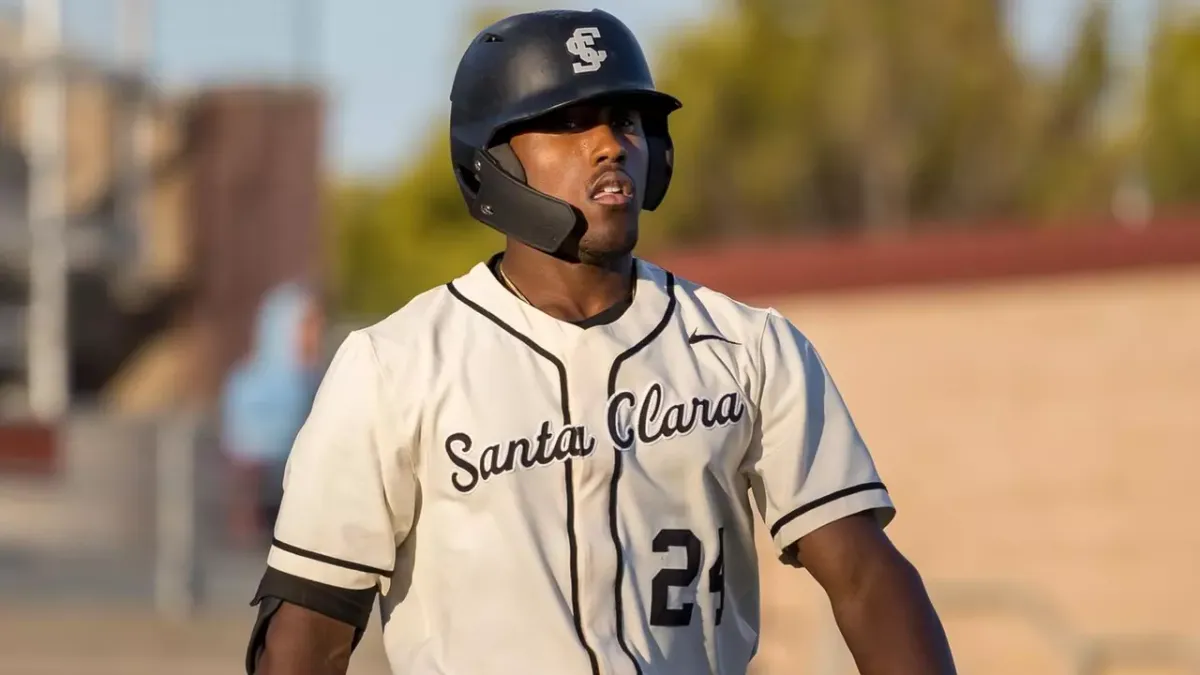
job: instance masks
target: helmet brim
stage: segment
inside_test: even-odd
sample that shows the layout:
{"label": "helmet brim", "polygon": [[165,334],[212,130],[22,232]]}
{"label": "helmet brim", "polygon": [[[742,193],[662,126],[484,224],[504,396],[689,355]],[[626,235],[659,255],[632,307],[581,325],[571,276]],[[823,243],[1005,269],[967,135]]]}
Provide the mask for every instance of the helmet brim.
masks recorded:
{"label": "helmet brim", "polygon": [[561,92],[550,92],[532,99],[518,111],[489,125],[483,147],[491,146],[516,127],[525,126],[547,116],[568,108],[611,101],[632,102],[632,107],[649,116],[662,119],[682,107],[681,102],[673,96],[656,90],[639,87],[620,88],[602,87],[590,92],[577,89]]}

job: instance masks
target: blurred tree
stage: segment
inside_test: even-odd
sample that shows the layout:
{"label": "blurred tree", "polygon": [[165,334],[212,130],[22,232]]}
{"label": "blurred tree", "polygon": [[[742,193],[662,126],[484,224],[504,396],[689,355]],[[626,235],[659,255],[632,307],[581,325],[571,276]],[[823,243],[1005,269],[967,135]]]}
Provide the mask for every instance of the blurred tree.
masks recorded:
{"label": "blurred tree", "polygon": [[659,84],[686,102],[673,121],[677,144],[677,181],[672,195],[652,220],[663,240],[759,231],[902,229],[917,221],[968,220],[994,216],[1049,215],[1106,202],[1115,180],[1114,161],[1093,124],[1109,80],[1106,5],[1093,3],[1065,66],[1058,73],[1040,74],[1022,64],[1012,46],[1001,2],[944,0],[815,0],[801,4],[785,0],[735,0],[709,27],[678,37],[664,55]]}
{"label": "blurred tree", "polygon": [[1174,15],[1159,23],[1148,67],[1145,126],[1145,167],[1151,192],[1156,202],[1171,204],[1200,200],[1200,104],[1200,16]]}
{"label": "blurred tree", "polygon": [[452,173],[447,152],[441,147],[447,143],[448,131],[442,131],[401,178],[383,186],[346,186],[335,190],[331,218],[335,228],[335,275],[339,310],[352,315],[377,314],[393,311],[410,298],[434,285],[450,280],[504,245],[499,234],[470,218]]}
{"label": "blurred tree", "polygon": [[1107,2],[1091,0],[1091,10],[1084,18],[1066,66],[1053,79],[1032,81],[1037,90],[1032,99],[1041,113],[1035,117],[1036,126],[1028,138],[1032,142],[1027,153],[1012,214],[1049,222],[1065,222],[1063,216],[1085,213],[1107,213],[1133,150],[1124,138],[1106,138],[1100,122],[1110,102],[1109,93],[1116,89],[1116,70],[1111,57],[1108,37],[1110,18]]}

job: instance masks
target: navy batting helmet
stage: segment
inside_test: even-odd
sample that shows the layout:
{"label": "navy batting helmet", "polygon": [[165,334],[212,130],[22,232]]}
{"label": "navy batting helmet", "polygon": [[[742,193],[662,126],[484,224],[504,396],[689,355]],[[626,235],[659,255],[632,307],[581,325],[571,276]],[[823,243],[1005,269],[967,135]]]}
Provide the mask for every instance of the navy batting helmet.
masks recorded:
{"label": "navy batting helmet", "polygon": [[622,99],[641,112],[649,151],[649,171],[641,208],[653,211],[665,196],[672,174],[673,150],[666,117],[682,105],[677,99],[656,90],[645,55],[634,35],[619,19],[604,11],[549,10],[514,15],[485,28],[471,42],[459,64],[451,91],[450,137],[453,168],[471,216],[505,234],[545,252],[556,253],[581,221],[577,209],[526,185],[524,169],[507,143],[506,130],[577,103],[605,99]]}

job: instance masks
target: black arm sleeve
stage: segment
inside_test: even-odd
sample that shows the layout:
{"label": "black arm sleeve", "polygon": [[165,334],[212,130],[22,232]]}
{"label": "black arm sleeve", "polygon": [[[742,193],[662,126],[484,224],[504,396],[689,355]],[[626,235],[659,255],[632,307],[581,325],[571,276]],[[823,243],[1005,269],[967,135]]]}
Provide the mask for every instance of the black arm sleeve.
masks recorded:
{"label": "black arm sleeve", "polygon": [[268,567],[250,604],[259,607],[258,617],[252,630],[245,661],[247,675],[254,675],[259,657],[265,644],[267,629],[271,618],[285,601],[355,627],[352,649],[356,647],[365,631],[378,592],[376,588],[356,590],[342,588],[302,578]]}

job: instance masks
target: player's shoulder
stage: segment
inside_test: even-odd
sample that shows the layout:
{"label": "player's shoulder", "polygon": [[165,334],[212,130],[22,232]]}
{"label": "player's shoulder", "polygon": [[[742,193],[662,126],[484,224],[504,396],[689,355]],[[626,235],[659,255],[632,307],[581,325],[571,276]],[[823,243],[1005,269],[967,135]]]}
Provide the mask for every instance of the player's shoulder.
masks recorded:
{"label": "player's shoulder", "polygon": [[420,352],[422,346],[429,343],[429,337],[438,331],[456,310],[455,302],[445,283],[419,293],[390,314],[351,332],[361,336],[371,343],[377,351],[401,350],[409,356]]}
{"label": "player's shoulder", "polygon": [[756,344],[769,319],[782,317],[771,307],[757,305],[735,299],[724,293],[664,269],[674,278],[674,293],[680,314],[686,324],[700,324],[700,328],[710,327],[718,329],[724,333],[738,336],[741,343],[747,345]]}

